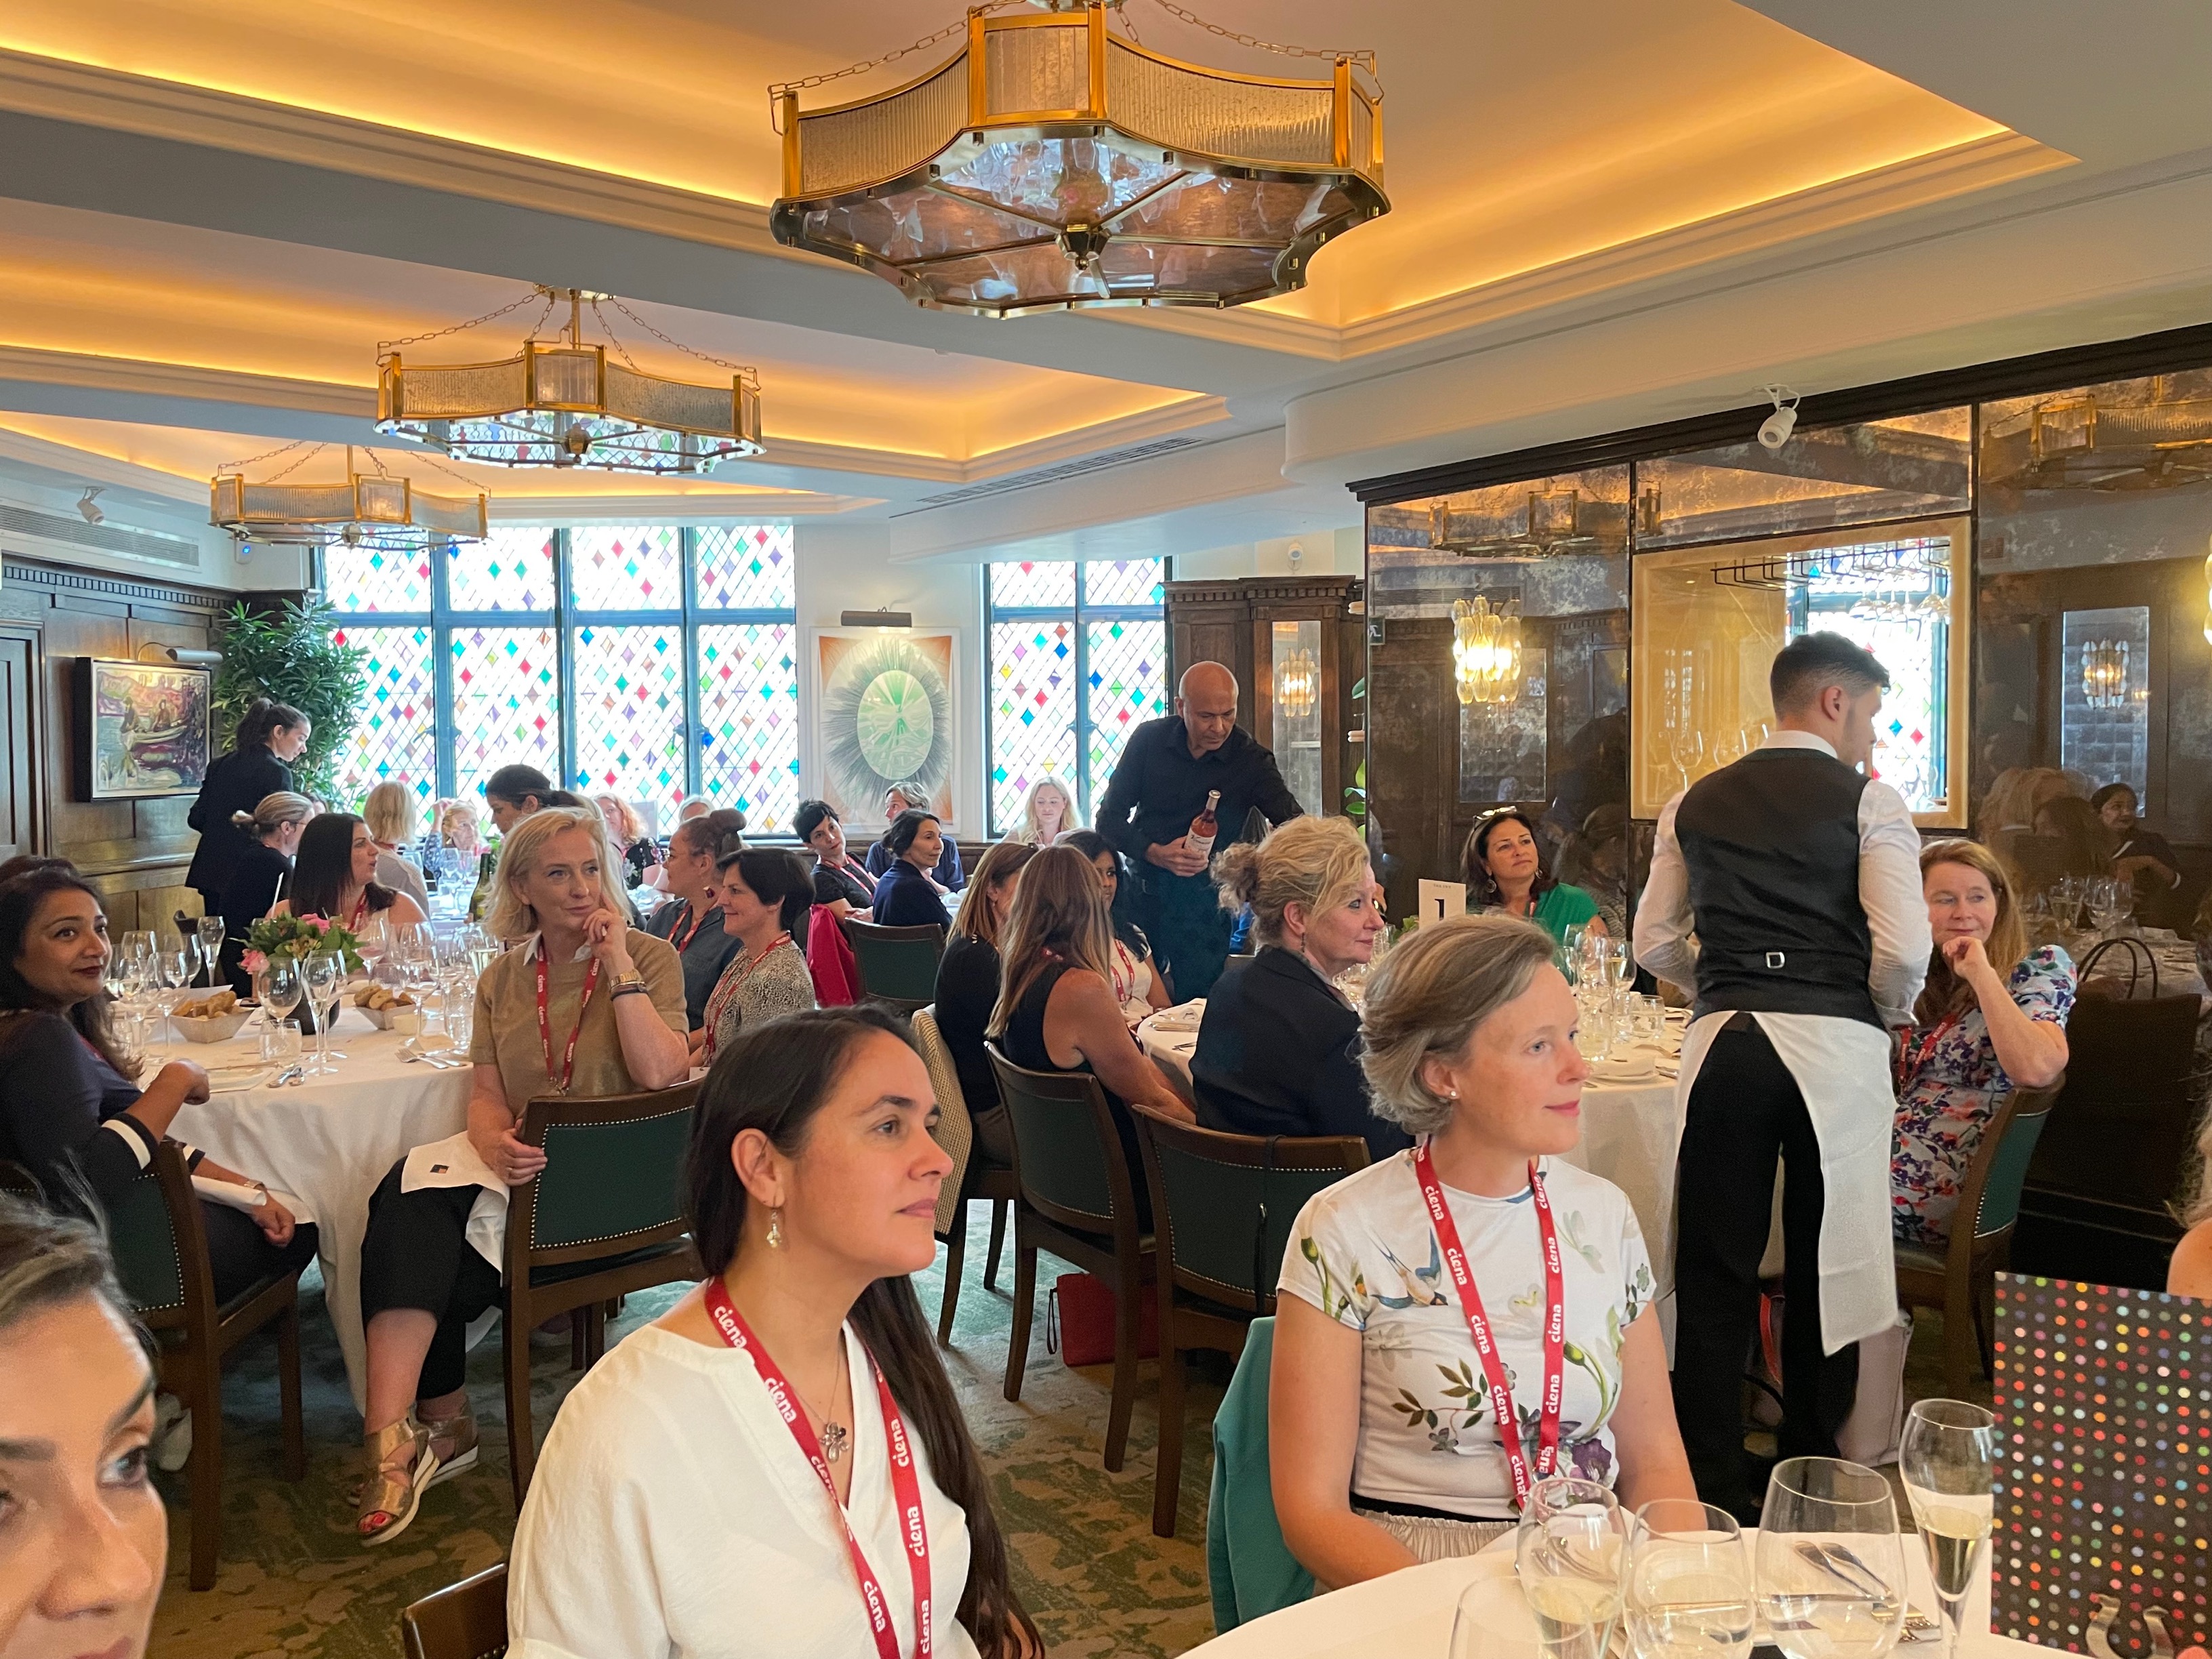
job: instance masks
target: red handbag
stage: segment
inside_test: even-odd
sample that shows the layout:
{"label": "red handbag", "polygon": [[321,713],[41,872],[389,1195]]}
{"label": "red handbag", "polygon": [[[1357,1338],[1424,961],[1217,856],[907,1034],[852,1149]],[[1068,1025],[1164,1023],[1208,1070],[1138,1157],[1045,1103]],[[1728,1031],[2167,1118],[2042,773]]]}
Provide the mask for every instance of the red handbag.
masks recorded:
{"label": "red handbag", "polygon": [[[1104,1281],[1086,1273],[1060,1275],[1048,1300],[1046,1340],[1048,1352],[1053,1351],[1056,1343],[1064,1364],[1072,1367],[1110,1363],[1115,1356],[1115,1295]],[[1139,1316],[1139,1357],[1152,1359],[1158,1356],[1158,1331],[1154,1286],[1141,1288]]]}

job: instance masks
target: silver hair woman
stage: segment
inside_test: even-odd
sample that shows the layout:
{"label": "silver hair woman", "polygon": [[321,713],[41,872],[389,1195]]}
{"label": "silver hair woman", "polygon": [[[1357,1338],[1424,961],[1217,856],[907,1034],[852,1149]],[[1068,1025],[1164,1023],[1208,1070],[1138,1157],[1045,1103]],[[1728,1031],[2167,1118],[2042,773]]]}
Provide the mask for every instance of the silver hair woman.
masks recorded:
{"label": "silver hair woman", "polygon": [[[1547,1471],[1500,1440],[1474,1318],[1485,1315],[1511,1400],[1509,1423],[1557,1398],[1555,1471],[1616,1487],[1623,1507],[1696,1496],[1674,1416],[1651,1270],[1636,1217],[1620,1189],[1563,1160],[1579,1139],[1579,1099],[1587,1067],[1573,1044],[1577,1007],[1542,928],[1505,915],[1485,914],[1424,927],[1376,969],[1367,989],[1364,1064],[1375,1111],[1427,1139],[1316,1194],[1294,1222],[1282,1273],[1271,1382],[1271,1473],[1277,1513],[1291,1552],[1322,1583],[1338,1587],[1427,1560],[1474,1553],[1513,1526],[1522,1483]],[[1542,1340],[1553,1293],[1544,1264],[1556,1235],[1565,1344],[1554,1390]],[[1461,1376],[1486,1379],[1473,1389],[1444,1388]],[[1466,1283],[1446,1268],[1463,1261]]]}

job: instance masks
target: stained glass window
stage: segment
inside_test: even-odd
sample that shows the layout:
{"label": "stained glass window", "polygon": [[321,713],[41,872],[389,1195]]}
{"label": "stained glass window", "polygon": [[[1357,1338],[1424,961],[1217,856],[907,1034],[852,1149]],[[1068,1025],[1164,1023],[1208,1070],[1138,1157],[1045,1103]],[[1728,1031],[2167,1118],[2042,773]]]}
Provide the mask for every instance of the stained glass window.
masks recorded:
{"label": "stained glass window", "polygon": [[574,716],[574,763],[568,775],[578,792],[611,791],[635,802],[653,804],[659,822],[673,827],[675,811],[688,791],[684,736],[684,634],[681,626],[592,624],[572,629],[570,664]]}
{"label": "stained glass window", "polygon": [[620,527],[579,527],[568,532],[572,600],[582,611],[679,611],[683,608],[682,530],[676,525]]}
{"label": "stained glass window", "polygon": [[1085,682],[1089,714],[1087,761],[1094,801],[1102,793],[1135,725],[1168,713],[1165,678],[1165,624],[1164,621],[1115,620],[1086,622]]}
{"label": "stained glass window", "polygon": [[338,544],[331,545],[325,552],[326,592],[331,605],[342,613],[423,613],[432,610],[432,556],[427,550],[406,553]]}
{"label": "stained glass window", "polygon": [[1164,604],[1164,559],[1086,562],[1081,566],[1084,603],[1088,606],[1156,606]]}
{"label": "stained glass window", "polygon": [[1000,831],[1020,823],[1029,792],[1041,778],[1050,776],[1073,786],[1077,769],[1075,627],[1070,621],[994,622],[991,630],[992,661],[991,744],[992,822]]}
{"label": "stained glass window", "polygon": [[992,605],[998,609],[1073,607],[1076,601],[1075,564],[1072,562],[1018,562],[989,565]]}
{"label": "stained glass window", "polygon": [[349,626],[334,632],[339,643],[367,650],[365,702],[338,762],[338,797],[343,804],[356,805],[369,790],[389,780],[406,783],[419,799],[427,799],[436,793],[437,751],[434,679],[434,635],[429,625]]}
{"label": "stained glass window", "polygon": [[447,608],[456,611],[551,611],[556,603],[556,535],[548,529],[500,526],[484,542],[453,544],[447,552]]}
{"label": "stained glass window", "polygon": [[696,531],[696,603],[702,610],[792,610],[795,605],[795,562],[792,526],[704,526]]}
{"label": "stained glass window", "polygon": [[455,790],[464,794],[481,789],[483,780],[503,764],[532,764],[552,777],[562,775],[557,641],[551,626],[509,627],[457,625],[452,633],[449,668]]}
{"label": "stained glass window", "polygon": [[755,833],[780,834],[790,831],[799,798],[799,714],[795,627],[783,624],[702,623],[697,629],[697,696],[700,790],[718,805],[742,809]]}

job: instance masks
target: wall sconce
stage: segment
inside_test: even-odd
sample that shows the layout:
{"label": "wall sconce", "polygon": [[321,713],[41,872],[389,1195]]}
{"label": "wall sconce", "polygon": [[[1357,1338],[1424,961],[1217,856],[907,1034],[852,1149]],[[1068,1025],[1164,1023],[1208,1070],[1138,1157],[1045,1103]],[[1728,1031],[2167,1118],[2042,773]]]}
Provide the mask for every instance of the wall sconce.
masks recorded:
{"label": "wall sconce", "polygon": [[1289,717],[1301,720],[1311,714],[1318,700],[1318,666],[1312,652],[1302,647],[1290,652],[1275,668],[1274,700],[1277,709]]}
{"label": "wall sconce", "polygon": [[1478,598],[1473,601],[1459,600],[1453,605],[1454,635],[1451,648],[1457,697],[1462,705],[1511,703],[1519,698],[1522,677],[1522,625],[1516,602],[1510,601],[1494,611],[1486,599]]}
{"label": "wall sconce", "polygon": [[2087,706],[2094,708],[2113,708],[2124,706],[2127,700],[2130,647],[2129,642],[2101,640],[2085,642],[2081,649],[2081,672],[2083,696]]}

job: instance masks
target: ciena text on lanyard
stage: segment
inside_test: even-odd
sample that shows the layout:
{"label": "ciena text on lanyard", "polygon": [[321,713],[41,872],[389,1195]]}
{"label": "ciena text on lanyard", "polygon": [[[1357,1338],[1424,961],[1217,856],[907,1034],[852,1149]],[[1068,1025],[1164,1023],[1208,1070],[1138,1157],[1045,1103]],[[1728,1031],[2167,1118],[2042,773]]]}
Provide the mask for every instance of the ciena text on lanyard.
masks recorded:
{"label": "ciena text on lanyard", "polygon": [[[828,1462],[786,1376],[747,1324],[719,1279],[708,1280],[703,1299],[711,1320],[727,1346],[750,1355],[777,1412],[823,1485],[842,1525],[879,1659],[902,1659],[885,1595],[858,1540],[844,1504],[838,1499]],[[916,1640],[912,1659],[929,1659],[933,1650],[932,1598],[929,1554],[917,1462],[899,1410],[879,1367],[870,1355],[870,1371],[876,1383],[890,1459],[893,1487],[911,1580]]]}
{"label": "ciena text on lanyard", "polygon": [[1534,1159],[1528,1165],[1529,1186],[1543,1246],[1546,1291],[1543,1330],[1543,1377],[1538,1449],[1533,1475],[1523,1443],[1507,1372],[1425,1141],[1414,1151],[1413,1166],[1444,1262],[1449,1272],[1488,1386],[1492,1418],[1509,1465],[1516,1508],[1525,1509],[1536,1481],[1550,1477],[1556,1468],[1563,1400],[1565,1303],[1563,1264],[1556,1227],[1542,1176]]}

